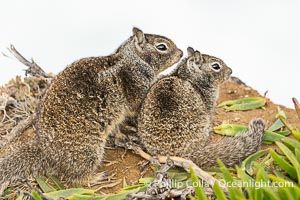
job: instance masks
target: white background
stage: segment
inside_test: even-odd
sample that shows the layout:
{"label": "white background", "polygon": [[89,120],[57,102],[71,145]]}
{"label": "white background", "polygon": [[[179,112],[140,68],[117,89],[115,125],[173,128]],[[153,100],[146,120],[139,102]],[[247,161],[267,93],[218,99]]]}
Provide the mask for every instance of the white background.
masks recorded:
{"label": "white background", "polygon": [[[29,58],[33,57],[47,72],[57,73],[70,63],[82,57],[104,55],[110,54],[126,39],[131,35],[132,26],[140,27],[144,32],[164,35],[170,38],[183,50],[190,46],[204,53],[222,58],[233,70],[233,75],[237,76],[251,86],[258,90],[261,94],[268,90],[270,99],[277,103],[292,107],[291,98],[294,96],[300,98],[299,87],[299,78],[300,36],[300,1],[293,0],[285,1],[268,0],[263,1],[255,0],[243,1],[217,0],[213,1],[209,0],[202,1],[192,0],[181,1],[171,0],[152,0],[148,1],[138,0],[102,1],[91,0],[81,1],[77,0],[63,1],[54,0],[50,1],[32,0],[21,1],[13,0],[8,1],[0,0],[0,52],[9,53],[6,49],[12,43],[25,56]],[[25,67],[13,59],[0,55],[0,84],[3,84],[16,75],[22,75]]]}

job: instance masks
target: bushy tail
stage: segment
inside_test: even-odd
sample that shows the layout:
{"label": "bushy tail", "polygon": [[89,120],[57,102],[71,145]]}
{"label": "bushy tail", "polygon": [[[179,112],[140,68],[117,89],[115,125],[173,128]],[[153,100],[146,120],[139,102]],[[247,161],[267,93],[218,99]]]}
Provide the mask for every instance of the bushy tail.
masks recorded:
{"label": "bushy tail", "polygon": [[212,143],[200,150],[195,152],[194,155],[191,155],[191,158],[198,166],[203,167],[217,166],[217,161],[216,163],[217,158],[222,160],[226,166],[231,166],[240,162],[250,155],[257,151],[261,145],[264,132],[265,124],[262,119],[255,119],[250,122],[249,127],[249,132],[240,134],[234,137],[225,137],[216,143]]}
{"label": "bushy tail", "polygon": [[27,178],[32,175],[36,175],[40,173],[43,168],[44,162],[41,161],[44,157],[35,138],[33,138],[23,143],[21,143],[12,150],[4,155],[4,156],[0,158],[0,184],[7,183],[13,183],[18,180],[22,179]]}

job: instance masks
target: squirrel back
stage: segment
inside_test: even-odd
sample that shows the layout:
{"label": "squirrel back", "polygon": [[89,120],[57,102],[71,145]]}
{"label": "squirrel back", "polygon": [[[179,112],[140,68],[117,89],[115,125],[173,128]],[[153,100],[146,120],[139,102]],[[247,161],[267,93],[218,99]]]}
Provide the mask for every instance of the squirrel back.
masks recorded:
{"label": "squirrel back", "polygon": [[214,144],[209,144],[210,136],[212,128],[212,117],[218,96],[219,86],[221,84],[229,78],[232,71],[221,59],[207,55],[203,55],[198,51],[188,48],[188,57],[182,60],[175,71],[169,76],[163,78],[158,81],[152,86],[145,99],[140,110],[138,120],[138,132],[142,143],[150,154],[155,155],[163,155],[187,157],[191,159],[200,166],[211,166],[216,164],[216,158],[222,159],[225,164],[231,165],[244,158],[248,155],[256,151],[260,146],[263,133],[264,123],[260,120],[252,121],[249,132],[237,137],[228,137]]}
{"label": "squirrel back", "polygon": [[142,100],[159,72],[179,61],[182,53],[170,39],[159,35],[145,34],[137,28],[133,28],[133,36],[123,43],[114,54],[108,56],[84,58],[71,64],[53,80],[42,100],[38,109],[38,116],[35,125],[37,129],[37,135],[31,140],[27,141],[0,159],[0,184],[8,182],[10,183],[22,178],[37,174],[52,175],[70,182],[81,182],[93,174],[102,161],[107,136],[122,122],[125,117],[134,115],[139,107]]}

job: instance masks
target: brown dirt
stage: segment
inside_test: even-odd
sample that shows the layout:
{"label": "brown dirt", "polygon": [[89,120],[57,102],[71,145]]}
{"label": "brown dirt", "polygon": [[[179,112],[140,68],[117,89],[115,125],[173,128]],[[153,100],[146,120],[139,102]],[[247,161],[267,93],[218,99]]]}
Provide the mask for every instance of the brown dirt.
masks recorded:
{"label": "brown dirt", "polygon": [[[275,116],[277,113],[279,108],[284,111],[287,116],[288,122],[292,125],[299,127],[300,121],[295,112],[295,110],[284,107],[286,106],[277,105],[270,101],[269,101],[265,107],[265,110],[261,109],[257,109],[248,111],[243,111],[227,112],[220,108],[217,108],[215,115],[214,121],[214,125],[219,125],[223,123],[228,123],[246,125],[254,118],[260,118],[264,119],[266,123],[266,127],[269,127],[275,120]],[[116,178],[120,179],[124,177],[128,180],[130,180],[134,183],[137,183],[138,179],[140,178],[142,173],[137,165],[140,162],[145,160],[135,155],[131,152],[127,152],[125,159],[121,162],[113,165],[109,167],[103,167],[98,170],[105,170],[110,171],[113,173],[118,172],[122,173],[116,173]],[[249,97],[262,96],[255,90],[250,87],[237,83],[233,81],[229,81],[220,88],[220,94],[218,102],[222,102],[226,100],[232,100],[245,97]],[[124,150],[116,149],[118,150],[110,150],[106,155],[106,160],[115,160],[115,158],[121,159],[120,158],[124,152]],[[116,192],[121,188],[121,184],[117,186],[104,192]],[[274,146],[272,145],[263,145],[262,149],[263,148],[269,148]],[[213,139],[218,139],[221,137],[215,134]],[[144,176],[148,175],[150,173],[146,173]],[[150,172],[149,168],[145,168]],[[129,169],[126,168],[130,165]]]}
{"label": "brown dirt", "polygon": [[[114,180],[121,180],[125,179],[128,185],[136,184],[139,178],[149,176],[153,174],[152,170],[149,166],[141,170],[139,164],[145,160],[129,151],[125,152],[125,150],[119,148],[117,149],[108,149],[105,156],[105,161],[103,166],[99,168],[99,172],[105,171],[109,172],[112,176]],[[218,108],[216,111],[214,121],[214,125],[218,125],[224,123],[232,123],[236,124],[247,125],[251,119],[260,117],[264,119],[268,127],[274,122],[276,113],[277,113],[279,108],[285,112],[287,116],[289,123],[296,126],[299,128],[300,122],[294,110],[284,107],[286,106],[277,105],[270,101],[266,104],[265,110],[261,109],[246,111],[225,112],[223,109]],[[239,98],[254,96],[261,96],[257,91],[249,87],[242,84],[239,84],[234,81],[229,81],[222,86],[220,92],[219,102],[227,100],[231,100]],[[122,185],[121,183],[116,186],[111,188],[101,189],[101,193],[116,193],[121,189]],[[29,129],[17,140],[21,141],[25,139],[29,136],[34,134],[34,130]],[[271,145],[264,145],[263,148],[267,148]],[[216,139],[220,136],[214,136],[213,139]],[[96,189],[97,185],[93,188]]]}

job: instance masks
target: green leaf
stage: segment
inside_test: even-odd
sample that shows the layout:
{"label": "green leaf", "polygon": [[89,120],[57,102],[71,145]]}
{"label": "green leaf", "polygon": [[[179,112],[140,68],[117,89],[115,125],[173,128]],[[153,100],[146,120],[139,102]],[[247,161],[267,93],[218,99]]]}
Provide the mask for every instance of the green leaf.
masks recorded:
{"label": "green leaf", "polygon": [[234,136],[239,133],[244,133],[248,131],[248,127],[247,126],[231,124],[222,124],[218,126],[216,126],[213,128],[214,132],[221,135],[230,136]]}
{"label": "green leaf", "polygon": [[295,148],[295,154],[298,161],[300,164],[300,148]]}
{"label": "green leaf", "polygon": [[293,166],[294,167],[295,167],[297,174],[298,185],[299,183],[300,185],[300,165],[296,157],[290,149],[282,143],[280,142],[276,142],[277,145],[280,149],[286,156],[289,160]]}
{"label": "green leaf", "polygon": [[285,184],[283,186],[279,187],[279,189],[282,188],[288,188],[289,192],[291,192],[293,197],[292,199],[300,199],[300,189],[298,185],[291,181],[288,181],[282,178],[275,176],[271,174],[267,176],[274,182],[281,183]]}
{"label": "green leaf", "polygon": [[300,142],[299,142],[296,140],[291,138],[285,137],[280,140],[290,147],[292,149],[296,148],[300,148]]}
{"label": "green leaf", "polygon": [[168,171],[168,174],[170,178],[178,182],[187,180],[190,175],[186,172],[178,171],[179,172],[172,171]]}
{"label": "green leaf", "polygon": [[279,120],[281,116],[283,119],[287,119],[285,112],[282,110],[281,110],[276,114],[275,118],[279,118]]}
{"label": "green leaf", "polygon": [[51,186],[48,184],[47,184],[45,180],[46,180],[46,178],[42,176],[38,176],[40,177],[36,177],[35,179],[37,182],[39,186],[42,190],[45,194],[46,193],[56,191],[56,189]]}
{"label": "green leaf", "polygon": [[[230,199],[232,200],[241,199],[245,199],[245,198],[241,189],[237,187],[228,187]],[[230,173],[226,167],[225,166],[223,162],[219,159],[218,158],[217,163],[218,163],[223,174],[225,180],[228,184],[232,184],[234,181],[234,180],[230,174]]]}
{"label": "green leaf", "polygon": [[217,106],[223,108],[228,111],[234,111],[241,110],[241,111],[254,109],[263,107],[266,103],[266,99],[261,97],[246,97],[248,98],[243,98],[235,100],[227,101],[223,102]]}
{"label": "green leaf", "polygon": [[1,200],[1,197],[5,197],[5,196],[10,194],[14,192],[16,189],[15,187],[10,187],[6,188],[0,196],[0,198]]}
{"label": "green leaf", "polygon": [[292,177],[295,178],[297,178],[297,173],[294,167],[290,164],[282,157],[276,153],[273,149],[270,149],[270,153],[275,162],[285,171]]}
{"label": "green leaf", "polygon": [[289,184],[293,184],[293,182],[285,180],[286,179],[281,178],[271,174],[268,174],[268,178],[272,180],[273,182],[277,182]]}
{"label": "green leaf", "polygon": [[111,196],[109,195],[95,195],[97,194],[90,195],[74,194],[67,199],[69,200],[106,200]]}
{"label": "green leaf", "polygon": [[33,190],[31,191],[33,192],[31,192],[34,198],[34,200],[43,200],[41,196],[39,195],[37,191]]}
{"label": "green leaf", "polygon": [[296,196],[294,196],[290,188],[286,188],[280,187],[278,188],[278,192],[280,199],[287,199],[285,200],[293,199],[297,199]]}
{"label": "green leaf", "polygon": [[124,178],[123,176],[122,183],[122,188],[123,188],[128,186],[126,180],[125,176]]}
{"label": "green leaf", "polygon": [[261,150],[251,155],[244,160],[241,164],[241,169],[247,171],[251,176],[253,173],[252,165],[253,163],[254,162],[263,156],[268,153],[269,150],[267,149],[263,150]]}
{"label": "green leaf", "polygon": [[94,190],[90,190],[81,188],[72,188],[70,189],[62,190],[46,193],[44,193],[44,195],[50,198],[56,199],[61,198],[68,198],[75,194],[86,194],[90,195],[94,194],[95,191]]}
{"label": "green leaf", "polygon": [[143,184],[147,185],[145,184],[150,184],[154,181],[154,177],[144,177],[146,178],[141,178],[139,179],[139,183]]}
{"label": "green leaf", "polygon": [[246,186],[245,187],[248,193],[249,197],[249,199],[254,199],[255,192],[255,188],[253,187],[252,186],[255,181],[252,177],[245,173],[245,171],[238,167],[236,167],[237,171],[237,177],[240,178],[243,183],[248,183],[244,185]]}
{"label": "green leaf", "polygon": [[254,200],[261,200],[265,198],[263,198],[264,196],[263,189],[261,188],[256,188],[255,191],[255,195]]}
{"label": "green leaf", "polygon": [[245,173],[245,171],[238,167],[236,167],[237,173],[237,177],[241,179],[242,181],[247,182],[253,182],[254,180],[252,177]]}
{"label": "green leaf", "polygon": [[53,176],[48,177],[51,179],[51,180],[55,185],[58,189],[58,190],[62,190],[65,189],[65,188],[61,182],[55,177]]}
{"label": "green leaf", "polygon": [[262,188],[264,192],[266,197],[267,197],[268,195],[269,199],[274,200],[280,200],[279,195],[278,197],[277,193],[273,192],[275,191],[267,187],[264,187]]}
{"label": "green leaf", "polygon": [[259,187],[257,189],[256,187],[255,196],[256,198],[254,199],[264,199],[260,197],[262,196],[266,196],[263,194],[265,194],[270,197],[270,195],[272,200],[272,198],[276,199],[276,196],[272,196],[271,192],[269,188],[265,187],[264,186],[264,185],[269,183],[269,179],[265,171],[261,165],[257,164],[256,163],[255,167],[257,171],[256,178],[256,183],[260,183]]}
{"label": "green leaf", "polygon": [[291,131],[287,130],[283,130],[285,131],[278,131],[275,133],[281,134],[279,135],[287,136],[291,134]]}
{"label": "green leaf", "polygon": [[292,199],[300,199],[300,188],[297,186],[295,185],[291,187],[288,187],[290,192],[292,193],[293,197],[296,197]]}
{"label": "green leaf", "polygon": [[[248,128],[247,126],[232,124],[222,124],[217,126],[216,126],[213,128],[214,132],[221,135],[230,136],[235,136],[238,134],[240,134],[248,132]],[[280,141],[284,136],[275,132],[274,132],[267,130],[266,130],[263,137],[263,142],[266,143],[271,144],[276,141]],[[286,134],[286,132],[283,133]]]}
{"label": "green leaf", "polygon": [[280,129],[285,126],[281,120],[279,119],[277,119],[267,130],[271,131],[275,131]]}
{"label": "green leaf", "polygon": [[203,200],[201,199],[205,200],[209,200],[208,199],[203,190],[201,186],[201,184],[198,178],[195,173],[194,169],[190,166],[190,170],[191,178],[193,182],[193,184],[197,198],[200,200],[200,199]]}
{"label": "green leaf", "polygon": [[271,141],[267,141],[263,140],[262,143],[263,144],[270,145],[274,143]]}
{"label": "green leaf", "polygon": [[300,140],[300,132],[297,127],[293,127],[292,129],[292,133],[294,137],[298,140]]}
{"label": "green leaf", "polygon": [[117,194],[100,195],[96,194],[74,194],[67,199],[69,200],[118,200],[125,199],[126,195],[130,194],[131,193],[136,193],[140,191],[140,190],[138,187],[137,189],[128,191],[122,191]]}
{"label": "green leaf", "polygon": [[227,200],[226,197],[225,193],[223,191],[220,187],[217,181],[214,183],[213,190],[218,200]]}
{"label": "green leaf", "polygon": [[[273,170],[274,175],[279,178],[283,179],[290,182],[293,182],[293,180],[279,171],[280,170]],[[283,172],[285,173],[284,170]]]}
{"label": "green leaf", "polygon": [[268,176],[267,175],[267,174],[264,169],[260,164],[256,163],[255,162],[255,167],[257,172],[256,177],[256,181],[259,182],[259,181],[268,182],[269,180]]}
{"label": "green leaf", "polygon": [[103,199],[108,200],[118,200],[125,199],[126,195],[130,194],[131,193],[136,193],[141,191],[145,186],[144,187],[135,189],[136,190],[124,191],[123,193],[123,191],[117,194],[112,194],[104,196],[107,197]]}
{"label": "green leaf", "polygon": [[123,187],[122,190],[131,190],[145,186],[144,184],[136,184],[138,185],[134,185]]}
{"label": "green leaf", "polygon": [[21,195],[17,197],[16,200],[23,200],[23,197],[25,196]]}
{"label": "green leaf", "polygon": [[266,130],[263,137],[263,141],[265,141],[272,142],[279,141],[285,136],[278,134],[278,133]]}
{"label": "green leaf", "polygon": [[273,162],[273,159],[270,154],[269,152],[264,158],[260,160],[260,165],[265,168],[267,167],[268,169]]}
{"label": "green leaf", "polygon": [[196,198],[191,195],[188,196],[189,200],[196,200]]}

